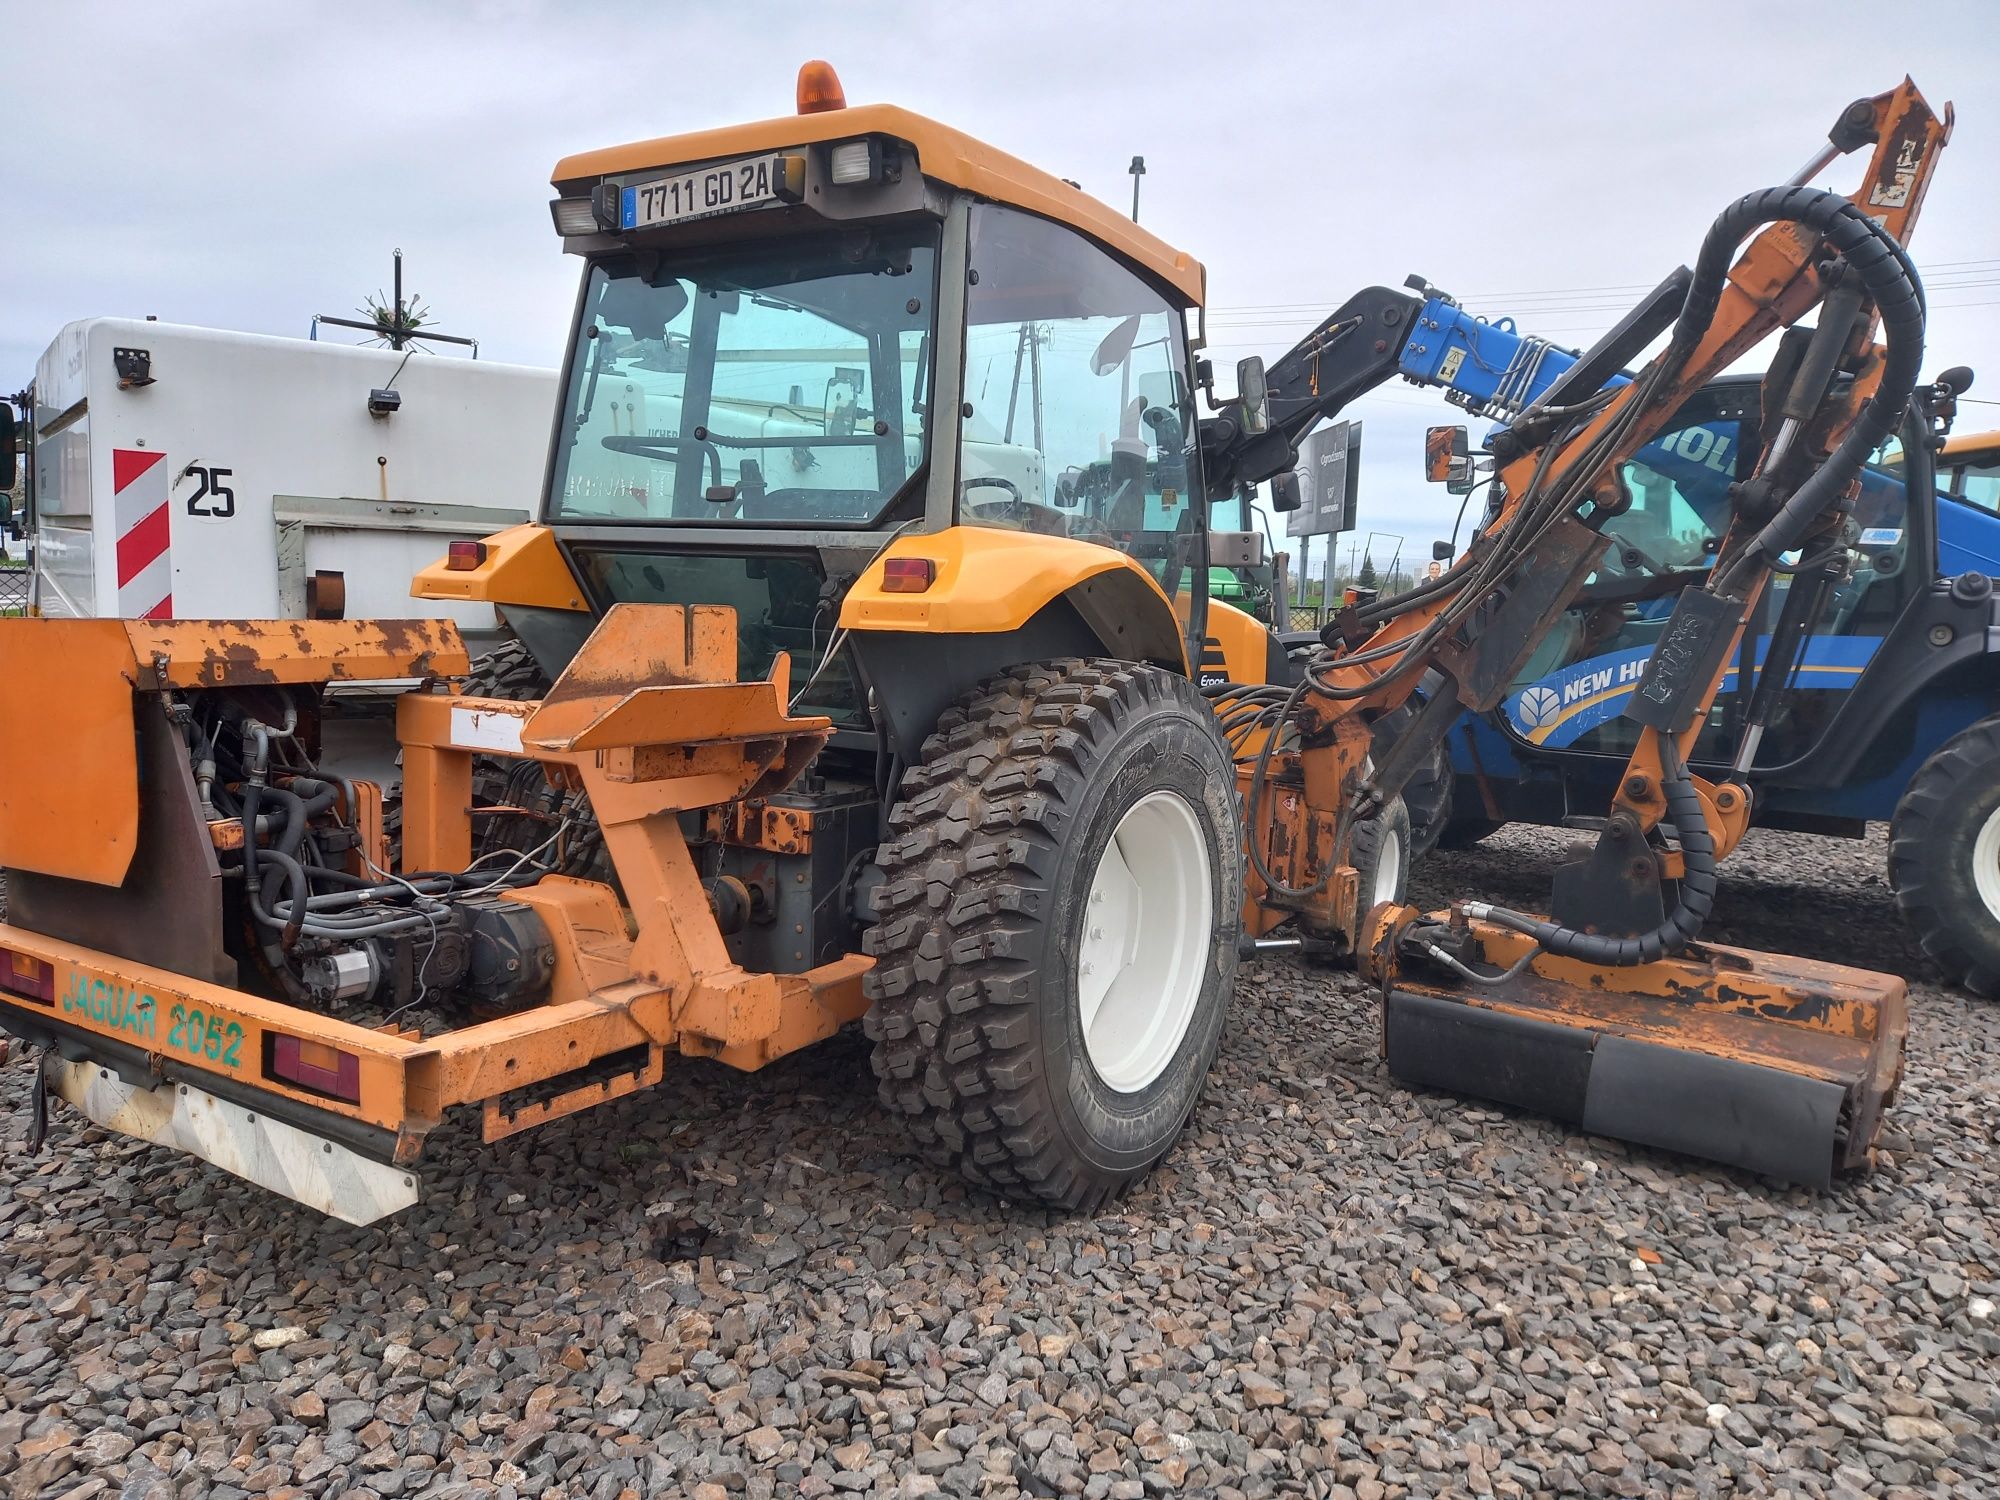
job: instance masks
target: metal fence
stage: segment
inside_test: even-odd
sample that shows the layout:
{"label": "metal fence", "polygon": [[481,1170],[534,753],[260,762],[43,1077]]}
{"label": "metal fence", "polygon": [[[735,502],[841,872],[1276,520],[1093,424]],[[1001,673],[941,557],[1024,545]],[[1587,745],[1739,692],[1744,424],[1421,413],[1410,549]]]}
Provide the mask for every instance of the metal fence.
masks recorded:
{"label": "metal fence", "polygon": [[1289,612],[1290,628],[1294,630],[1318,630],[1322,623],[1322,611],[1316,606],[1293,606]]}
{"label": "metal fence", "polygon": [[30,574],[25,566],[0,566],[0,615],[12,615],[24,612],[28,603]]}

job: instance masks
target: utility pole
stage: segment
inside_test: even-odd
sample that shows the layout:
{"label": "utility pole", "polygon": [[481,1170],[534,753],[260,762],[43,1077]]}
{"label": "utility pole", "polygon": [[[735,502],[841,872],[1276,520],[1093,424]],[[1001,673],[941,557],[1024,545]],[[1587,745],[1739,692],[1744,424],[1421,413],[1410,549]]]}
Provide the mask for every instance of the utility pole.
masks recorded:
{"label": "utility pole", "polygon": [[1133,196],[1131,217],[1134,222],[1138,222],[1139,214],[1140,180],[1146,172],[1144,156],[1134,155],[1128,170],[1133,179]]}

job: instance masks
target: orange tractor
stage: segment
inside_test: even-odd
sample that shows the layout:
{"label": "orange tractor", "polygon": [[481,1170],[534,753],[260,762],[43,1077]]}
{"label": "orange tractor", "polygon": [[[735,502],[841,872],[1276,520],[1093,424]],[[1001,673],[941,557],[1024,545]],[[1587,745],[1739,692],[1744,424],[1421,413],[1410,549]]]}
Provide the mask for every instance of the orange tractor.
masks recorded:
{"label": "orange tractor", "polygon": [[[687,1057],[749,1070],[863,1020],[882,1097],[926,1156],[1006,1194],[1087,1211],[1145,1175],[1187,1123],[1220,1041],[1239,962],[1284,949],[1358,967],[1380,991],[1388,1066],[1397,1077],[1547,1111],[1595,1130],[1814,1183],[1865,1159],[1900,1069],[1905,992],[1896,978],[1703,943],[1717,867],[1747,824],[1746,790],[1693,778],[1683,756],[1764,581],[1839,521],[1859,459],[1905,416],[1922,344],[1922,295],[1903,249],[1949,129],[1909,84],[1851,107],[1798,181],[1731,205],[1700,249],[1510,429],[1494,518],[1441,578],[1338,612],[1307,659],[1210,586],[1216,569],[1256,576],[1261,538],[1210,526],[1259,482],[1293,506],[1297,447],[1311,426],[1398,373],[1456,303],[1432,291],[1363,290],[1276,365],[1246,360],[1226,401],[1200,356],[1202,267],[1067,183],[905,110],[846,105],[829,68],[807,65],[796,115],[569,157],[556,168],[555,228],[585,268],[539,522],[453,548],[417,592],[498,605],[518,644],[477,674],[444,622],[0,621],[0,681],[70,730],[60,766],[22,736],[0,737],[1,1026],[39,1048],[37,1084],[100,1123],[191,1152],[324,1211],[362,1223],[414,1200],[424,1137],[451,1108],[477,1106],[489,1140],[639,1092]],[[1706,584],[1686,590],[1632,707],[1644,731],[1596,849],[1561,873],[1548,918],[1468,898],[1428,915],[1402,904],[1410,830],[1396,791],[1463,707],[1489,708],[1592,569],[1624,496],[1618,466],[1715,374],[1782,329],[1768,445]],[[340,758],[327,730],[344,683],[413,680],[396,705],[400,802]],[[1836,155],[1867,157],[1853,195],[1806,186]],[[1625,385],[1607,383],[1664,333],[1666,346]]]}

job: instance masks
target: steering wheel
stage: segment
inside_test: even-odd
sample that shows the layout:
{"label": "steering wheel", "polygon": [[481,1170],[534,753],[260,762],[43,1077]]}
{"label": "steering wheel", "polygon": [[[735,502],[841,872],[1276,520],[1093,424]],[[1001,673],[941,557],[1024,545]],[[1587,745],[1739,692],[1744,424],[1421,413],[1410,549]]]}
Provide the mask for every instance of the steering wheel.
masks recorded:
{"label": "steering wheel", "polygon": [[998,475],[987,475],[969,478],[961,482],[960,489],[962,498],[971,490],[979,488],[998,488],[1007,492],[1009,500],[997,504],[1023,504],[1023,496],[1019,487],[1012,481]]}
{"label": "steering wheel", "polygon": [[974,489],[989,488],[1004,490],[1006,498],[981,504],[965,500],[966,508],[992,525],[1026,524],[1027,504],[1019,487],[1012,481],[997,475],[971,477],[960,482],[960,490],[962,500]]}
{"label": "steering wheel", "polygon": [[714,443],[705,439],[683,439],[677,436],[659,436],[628,434],[612,434],[600,437],[600,445],[609,451],[656,459],[670,459],[678,464],[683,446],[692,446],[697,450],[698,462],[706,461],[713,482],[719,486],[722,481],[720,450]]}

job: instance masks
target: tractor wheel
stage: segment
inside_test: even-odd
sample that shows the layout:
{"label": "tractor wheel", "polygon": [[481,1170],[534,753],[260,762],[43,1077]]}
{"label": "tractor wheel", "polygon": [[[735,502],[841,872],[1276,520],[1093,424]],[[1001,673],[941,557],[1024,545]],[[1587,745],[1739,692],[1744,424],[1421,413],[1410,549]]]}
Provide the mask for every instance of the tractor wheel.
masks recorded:
{"label": "tractor wheel", "polygon": [[1392,800],[1378,816],[1355,824],[1350,851],[1357,871],[1360,913],[1382,902],[1401,903],[1405,897],[1410,866],[1419,851],[1410,816],[1402,796]]}
{"label": "tractor wheel", "polygon": [[1068,659],[1010,669],[948,709],[904,780],[878,860],[886,876],[865,947],[878,961],[864,982],[873,1005],[866,1020],[883,1104],[903,1116],[925,1156],[1003,1194],[1068,1210],[1093,1211],[1140,1179],[1170,1148],[1188,1121],[1216,1052],[1237,966],[1243,854],[1234,768],[1210,710],[1191,682],[1154,668],[1104,660]]}
{"label": "tractor wheel", "polygon": [[2000,997],[2000,716],[1977,722],[1944,743],[1913,776],[1897,806],[1891,826],[1887,874],[1902,911],[1923,952],[1944,971],[1948,980],[1983,998]]}

